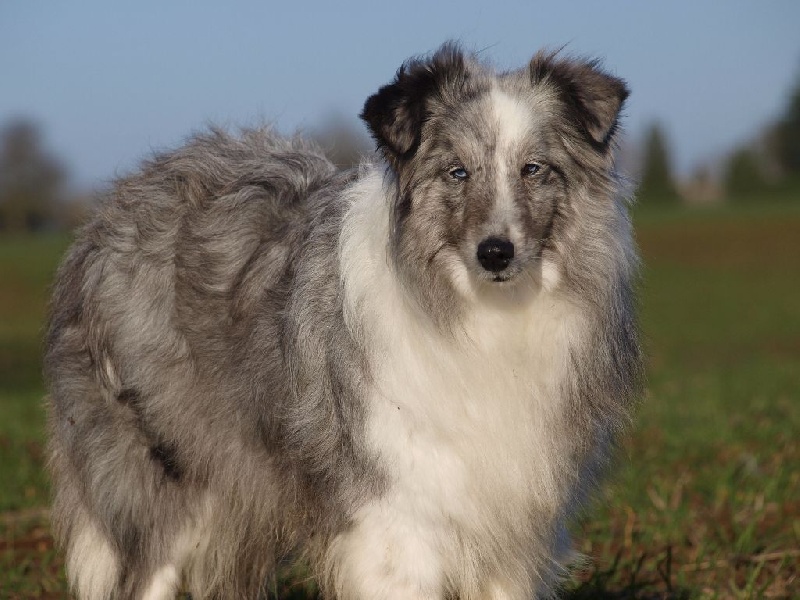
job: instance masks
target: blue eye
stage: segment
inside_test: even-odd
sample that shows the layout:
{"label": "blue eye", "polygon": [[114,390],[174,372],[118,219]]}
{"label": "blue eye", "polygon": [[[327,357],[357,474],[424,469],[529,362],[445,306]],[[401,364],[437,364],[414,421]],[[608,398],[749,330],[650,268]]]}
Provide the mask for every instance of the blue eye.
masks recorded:
{"label": "blue eye", "polygon": [[525,176],[529,177],[534,175],[539,172],[541,168],[539,164],[533,163],[529,163],[524,165],[521,171],[522,176]]}
{"label": "blue eye", "polygon": [[458,181],[465,181],[468,177],[468,173],[466,169],[462,167],[457,167],[450,170],[449,173],[450,177]]}

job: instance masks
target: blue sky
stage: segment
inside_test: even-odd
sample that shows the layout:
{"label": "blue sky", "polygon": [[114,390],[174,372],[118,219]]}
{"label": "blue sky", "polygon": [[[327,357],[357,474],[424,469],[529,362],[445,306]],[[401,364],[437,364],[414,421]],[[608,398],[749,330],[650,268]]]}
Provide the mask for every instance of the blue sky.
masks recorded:
{"label": "blue sky", "polygon": [[39,0],[6,0],[0,3],[0,123],[24,115],[41,123],[47,146],[65,162],[78,186],[100,186],[133,167],[152,150],[173,146],[209,121],[234,126],[270,121],[286,132],[316,126],[333,113],[356,117],[366,97],[389,80],[404,58],[434,50],[444,39],[457,39],[504,69],[523,65],[538,48],[566,46],[569,53],[602,57],[610,70],[626,79],[632,90],[624,126],[633,141],[654,118],[667,125],[678,168],[684,174],[697,162],[711,160],[748,138],[778,114],[800,72],[800,3],[794,0],[626,2],[599,1],[545,2],[412,1],[298,2],[175,0],[138,0],[125,5],[106,1],[58,2]]}

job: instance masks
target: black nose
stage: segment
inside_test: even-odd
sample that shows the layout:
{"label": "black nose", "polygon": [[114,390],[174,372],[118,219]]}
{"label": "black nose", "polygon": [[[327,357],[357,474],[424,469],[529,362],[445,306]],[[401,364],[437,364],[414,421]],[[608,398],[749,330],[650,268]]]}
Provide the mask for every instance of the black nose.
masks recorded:
{"label": "black nose", "polygon": [[512,242],[503,239],[491,237],[484,240],[478,245],[477,254],[478,260],[485,270],[493,272],[500,272],[507,268],[514,256],[514,246]]}

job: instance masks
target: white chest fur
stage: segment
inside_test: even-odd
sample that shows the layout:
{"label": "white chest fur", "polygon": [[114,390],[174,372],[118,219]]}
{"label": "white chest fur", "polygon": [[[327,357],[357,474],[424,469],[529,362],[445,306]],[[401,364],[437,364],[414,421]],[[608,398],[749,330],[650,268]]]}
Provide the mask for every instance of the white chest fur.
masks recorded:
{"label": "white chest fur", "polygon": [[541,305],[535,315],[528,311],[513,315],[482,312],[458,339],[445,339],[401,308],[385,317],[384,338],[377,344],[375,385],[369,400],[368,441],[387,469],[396,494],[406,494],[405,502],[433,518],[440,516],[468,528],[484,519],[511,521],[526,513],[532,504],[543,507],[557,503],[558,493],[554,470],[559,464],[558,416],[562,405],[559,384],[568,357],[564,315],[554,315],[557,307]]}

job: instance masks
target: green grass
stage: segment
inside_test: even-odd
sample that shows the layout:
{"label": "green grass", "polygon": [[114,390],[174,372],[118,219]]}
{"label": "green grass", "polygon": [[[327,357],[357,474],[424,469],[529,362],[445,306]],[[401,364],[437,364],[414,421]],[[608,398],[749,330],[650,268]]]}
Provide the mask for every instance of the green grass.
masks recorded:
{"label": "green grass", "polygon": [[69,241],[64,235],[42,238],[13,238],[0,240],[0,361],[0,478],[4,483],[0,492],[0,511],[4,511],[46,505],[48,496],[46,481],[42,468],[44,429],[43,387],[41,380],[41,341],[49,287],[60,256]]}
{"label": "green grass", "polygon": [[[800,202],[783,201],[763,206],[747,203],[729,208],[637,210],[635,221],[644,264],[641,289],[642,327],[648,359],[647,393],[624,444],[612,478],[575,530],[577,548],[589,558],[563,595],[568,598],[787,598],[800,596]],[[0,481],[0,596],[14,598],[63,598],[60,556],[54,552],[43,512],[48,492],[43,470],[43,390],[40,378],[40,339],[48,282],[67,239],[59,238],[0,240]],[[311,598],[304,586],[292,587],[292,575],[276,587],[280,598]]]}

